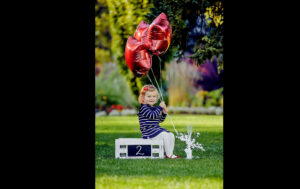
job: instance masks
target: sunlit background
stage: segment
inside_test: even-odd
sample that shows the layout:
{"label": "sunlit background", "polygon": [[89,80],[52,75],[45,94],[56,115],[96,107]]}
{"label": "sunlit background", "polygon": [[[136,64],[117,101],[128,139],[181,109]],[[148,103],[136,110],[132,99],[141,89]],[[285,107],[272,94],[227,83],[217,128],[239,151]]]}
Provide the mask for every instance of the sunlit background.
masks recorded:
{"label": "sunlit background", "polygon": [[223,51],[223,36],[224,26],[223,21],[224,15],[223,4],[219,1],[211,1],[207,0],[201,1],[186,0],[180,1],[156,0],[152,1],[148,0],[97,0],[95,6],[95,38],[95,78],[96,82],[95,91],[95,110],[96,116],[131,115],[136,114],[138,103],[137,98],[142,85],[151,83],[148,77],[144,76],[140,78],[135,77],[126,64],[124,55],[125,47],[128,37],[133,35],[139,23],[143,20],[150,24],[160,13],[165,12],[172,27],[172,36],[171,43],[166,53],[158,58],[153,55],[152,64],[153,73],[149,70],[148,75],[152,80],[157,79],[158,84],[162,91],[164,101],[166,102],[170,114],[198,114],[223,115],[223,74],[224,70]]}
{"label": "sunlit background", "polygon": [[[163,189],[170,188],[174,189],[189,188],[223,189],[223,81],[224,66],[223,55],[224,38],[223,5],[220,1],[208,0],[102,0],[97,0],[95,6],[95,86],[95,112],[96,116],[95,125],[95,188],[130,188]],[[176,130],[180,133],[185,133],[188,128],[192,128],[191,138],[203,146],[205,150],[193,149],[193,159],[187,159],[187,154],[185,153],[186,143],[176,138],[174,153],[183,157],[175,160],[161,159],[151,159],[129,160],[115,158],[115,140],[119,138],[141,138],[140,127],[136,113],[139,105],[137,98],[143,85],[152,83],[158,87],[161,94],[168,107],[168,117],[160,126],[175,134]],[[125,47],[129,36],[133,36],[137,27],[143,20],[149,24],[163,12],[166,15],[172,28],[171,43],[165,54],[152,57],[152,67],[146,76],[136,77],[129,69],[125,61]],[[197,133],[201,134],[196,137]]]}

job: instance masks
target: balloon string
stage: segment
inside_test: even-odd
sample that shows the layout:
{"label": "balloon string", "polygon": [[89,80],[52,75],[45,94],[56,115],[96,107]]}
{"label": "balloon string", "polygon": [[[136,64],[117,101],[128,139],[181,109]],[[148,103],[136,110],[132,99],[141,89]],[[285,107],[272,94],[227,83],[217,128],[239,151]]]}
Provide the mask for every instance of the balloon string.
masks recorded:
{"label": "balloon string", "polygon": [[[147,72],[147,76],[153,86],[155,86],[152,81],[149,75],[148,74]],[[161,94],[160,94],[160,98],[163,102],[163,98]],[[158,92],[160,93],[160,91]]]}
{"label": "balloon string", "polygon": [[147,76],[152,85],[155,86],[152,81],[149,75],[148,74],[147,72]]}
{"label": "balloon string", "polygon": [[[178,135],[178,133],[173,122],[172,117],[168,114],[167,113],[167,117],[169,117],[173,127],[177,135]],[[148,74],[147,72],[147,76],[153,86],[153,83],[151,79]],[[153,72],[153,71],[151,72],[153,73],[155,80],[156,80],[155,76]],[[163,101],[162,94],[161,96],[161,100]],[[152,68],[151,69],[152,71]],[[157,81],[156,82],[157,84]]]}
{"label": "balloon string", "polygon": [[178,135],[178,134],[177,130],[176,130],[172,119],[170,115],[168,114],[167,113],[168,116],[166,117],[169,117],[175,131],[177,135]]}
{"label": "balloon string", "polygon": [[158,88],[161,95],[163,98],[163,95],[161,91],[155,76],[153,70],[151,66],[151,70],[153,75]]}
{"label": "balloon string", "polygon": [[160,72],[160,78],[161,90],[162,88],[162,78],[161,65],[161,58],[158,56],[157,56],[159,60]]}
{"label": "balloon string", "polygon": [[151,78],[150,78],[148,73],[147,72],[147,76],[152,85],[154,86],[152,81]]}

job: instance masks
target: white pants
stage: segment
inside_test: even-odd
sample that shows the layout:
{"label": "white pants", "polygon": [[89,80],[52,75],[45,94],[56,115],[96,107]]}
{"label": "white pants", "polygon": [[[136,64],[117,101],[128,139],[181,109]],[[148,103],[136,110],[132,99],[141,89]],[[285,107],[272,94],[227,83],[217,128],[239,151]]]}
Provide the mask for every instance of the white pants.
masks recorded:
{"label": "white pants", "polygon": [[174,154],[173,153],[175,142],[175,137],[173,133],[169,132],[162,131],[164,132],[162,132],[155,137],[149,139],[154,140],[163,140],[164,146],[164,150],[167,156],[169,157]]}

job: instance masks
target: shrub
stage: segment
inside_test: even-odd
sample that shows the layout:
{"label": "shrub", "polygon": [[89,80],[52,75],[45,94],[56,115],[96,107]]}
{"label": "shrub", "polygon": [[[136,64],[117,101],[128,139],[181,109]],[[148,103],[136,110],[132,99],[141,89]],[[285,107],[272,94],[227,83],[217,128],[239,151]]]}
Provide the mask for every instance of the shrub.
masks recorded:
{"label": "shrub", "polygon": [[96,107],[99,107],[101,109],[106,109],[112,106],[113,105],[118,105],[118,110],[122,107],[127,107],[131,108],[136,107],[138,106],[138,102],[130,91],[128,84],[126,81],[125,77],[119,73],[119,68],[117,64],[113,63],[104,63],[101,71],[98,78],[97,76],[96,78],[95,87],[95,99]]}

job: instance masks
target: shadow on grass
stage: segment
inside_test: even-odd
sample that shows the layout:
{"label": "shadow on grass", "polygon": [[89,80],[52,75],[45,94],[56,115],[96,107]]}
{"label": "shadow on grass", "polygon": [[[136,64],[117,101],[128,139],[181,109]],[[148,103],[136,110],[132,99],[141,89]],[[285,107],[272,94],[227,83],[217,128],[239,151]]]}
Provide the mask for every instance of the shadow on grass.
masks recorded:
{"label": "shadow on grass", "polygon": [[133,160],[125,159],[115,159],[115,139],[120,138],[141,138],[141,133],[97,133],[95,140],[95,156],[96,160],[95,164],[96,176],[103,175],[141,176],[149,175],[156,176],[186,176],[208,178],[223,178],[223,132],[201,132],[200,138],[196,138],[194,134],[193,135],[197,142],[201,143],[206,151],[202,151],[198,149],[193,149],[193,153],[194,159],[190,160],[185,159],[186,155],[184,151],[186,144],[178,139],[176,139],[174,153],[182,156],[182,158],[174,160],[166,159],[137,159]]}

